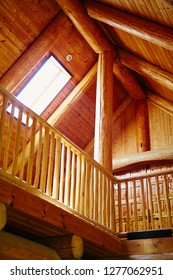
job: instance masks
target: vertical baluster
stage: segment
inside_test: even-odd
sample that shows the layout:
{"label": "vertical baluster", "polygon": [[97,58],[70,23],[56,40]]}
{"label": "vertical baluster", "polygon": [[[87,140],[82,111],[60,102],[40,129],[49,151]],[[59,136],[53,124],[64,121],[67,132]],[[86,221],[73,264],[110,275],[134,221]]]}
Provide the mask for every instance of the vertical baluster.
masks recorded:
{"label": "vertical baluster", "polygon": [[75,179],[76,181],[75,175],[76,163],[75,156],[76,158],[75,153],[76,152],[72,151],[72,156],[71,171],[71,183],[70,190],[71,188],[70,202],[70,206],[73,210],[75,206]]}
{"label": "vertical baluster", "polygon": [[94,217],[94,168],[91,164],[91,176],[90,174],[91,178],[90,182],[89,197],[89,218],[93,219]]}
{"label": "vertical baluster", "polygon": [[84,156],[82,156],[81,169],[81,180],[80,191],[80,195],[79,208],[79,212],[83,214],[84,212],[84,197],[85,193],[84,195],[85,180],[85,171],[86,169],[85,164],[85,160]]}
{"label": "vertical baluster", "polygon": [[149,210],[151,217],[151,229],[155,229],[154,219],[153,206],[153,199],[152,188],[151,179],[152,178],[148,177],[148,187],[149,201],[149,206],[150,212]]}
{"label": "vertical baluster", "polygon": [[100,187],[99,186],[100,191],[99,198],[99,210],[100,208],[99,213],[99,221],[103,226],[103,197],[104,191],[103,187],[104,189],[103,182],[103,173],[100,169],[99,183]]}
{"label": "vertical baluster", "polygon": [[117,183],[114,183],[114,202],[115,216],[115,232],[118,232],[119,230],[119,222],[118,224],[117,219],[118,213],[116,205],[117,203]]}
{"label": "vertical baluster", "polygon": [[135,228],[136,232],[138,229],[138,221],[137,208],[136,193],[136,182],[137,181],[133,180],[133,190],[134,200],[133,198],[134,204],[134,214]]}
{"label": "vertical baluster", "polygon": [[55,134],[56,133],[52,132],[50,138],[50,150],[49,161],[48,165],[47,186],[46,193],[50,196],[52,196],[52,192],[53,186],[52,187],[53,181],[53,172],[55,157]]}
{"label": "vertical baluster", "polygon": [[67,206],[71,205],[70,204],[70,180],[71,174],[70,170],[71,166],[71,147],[69,146],[67,146],[67,151],[66,166],[65,182],[65,196],[64,201]]}
{"label": "vertical baluster", "polygon": [[103,174],[103,203],[102,201],[103,205],[103,225],[107,226],[107,211],[106,206],[107,208],[106,197],[107,191],[106,180],[106,176],[107,175]]}
{"label": "vertical baluster", "polygon": [[142,208],[142,212],[143,222],[143,229],[146,230],[146,211],[145,213],[146,209],[145,198],[144,190],[143,179],[140,179],[141,193]]}
{"label": "vertical baluster", "polygon": [[6,140],[6,142],[4,156],[3,169],[6,170],[8,166],[9,150],[11,139],[13,125],[14,119],[14,113],[15,105],[13,102],[11,105],[12,107],[10,115],[9,124],[8,136]]}
{"label": "vertical baluster", "polygon": [[146,211],[145,209],[146,213],[146,217],[147,221],[146,219],[146,224],[147,228],[145,229],[149,230],[150,228],[150,222],[149,213],[150,215],[149,210],[149,203],[148,199],[149,201],[148,187],[147,182],[147,178],[142,179],[145,181],[143,181],[144,183],[144,191],[145,197],[146,207]]}
{"label": "vertical baluster", "polygon": [[34,182],[34,186],[35,188],[39,188],[40,176],[41,167],[42,153],[42,146],[43,132],[43,128],[41,123],[40,123],[38,134],[39,134],[38,145],[37,155],[36,162],[36,169]]}
{"label": "vertical baluster", "polygon": [[121,198],[121,183],[118,183],[118,207],[119,221],[119,232],[122,232],[122,206],[121,203],[122,205]]}
{"label": "vertical baluster", "polygon": [[43,142],[43,155],[42,160],[41,173],[40,188],[44,193],[46,189],[47,170],[48,166],[49,145],[49,130],[46,126],[45,131],[45,136]]}
{"label": "vertical baluster", "polygon": [[34,151],[35,139],[36,127],[37,119],[35,118],[33,118],[32,128],[31,132],[30,147],[30,156],[28,162],[27,178],[27,180],[26,178],[27,183],[31,184],[32,180],[33,169],[34,159]]}
{"label": "vertical baluster", "polygon": [[6,95],[3,99],[2,111],[1,115],[0,128],[0,158],[2,158],[1,152],[2,148],[3,137],[4,133],[5,120],[6,114],[7,105],[8,101],[8,97]]}
{"label": "vertical baluster", "polygon": [[111,228],[111,195],[110,180],[108,176],[108,182],[107,186],[108,194],[108,228]]}
{"label": "vertical baluster", "polygon": [[60,167],[61,151],[61,141],[60,137],[59,137],[55,139],[56,143],[55,156],[54,171],[53,186],[52,197],[56,199],[58,199],[59,193],[60,182],[59,184],[60,177],[59,179],[60,173]]}
{"label": "vertical baluster", "polygon": [[24,175],[25,161],[25,157],[27,142],[28,130],[29,118],[29,114],[27,114],[26,119],[26,123],[24,133],[24,139],[22,151],[21,163],[20,168],[19,177],[22,181],[24,179]]}
{"label": "vertical baluster", "polygon": [[84,199],[84,215],[87,217],[89,217],[89,200],[90,184],[90,173],[91,169],[90,164],[87,160],[86,162],[86,174],[85,185],[85,189],[84,194],[85,192]]}
{"label": "vertical baluster", "polygon": [[168,227],[172,227],[171,211],[169,196],[169,191],[168,180],[166,175],[164,175],[164,193],[166,205],[168,218]]}
{"label": "vertical baluster", "polygon": [[105,197],[105,191],[104,178],[104,174],[105,173],[101,172],[101,179],[100,177],[101,183],[101,213],[102,211],[101,216],[101,221],[102,225],[105,225],[105,203],[104,205]]}
{"label": "vertical baluster", "polygon": [[156,184],[156,195],[158,207],[158,213],[159,217],[160,227],[163,228],[162,213],[161,204],[160,197],[160,193],[159,180],[158,175],[155,176]]}
{"label": "vertical baluster", "polygon": [[126,180],[125,184],[126,196],[125,194],[126,203],[126,207],[127,211],[126,220],[127,218],[126,225],[127,231],[130,231],[129,214],[129,194],[128,183]]}
{"label": "vertical baluster", "polygon": [[94,169],[94,220],[97,221],[98,221],[98,171],[96,167]]}
{"label": "vertical baluster", "polygon": [[110,226],[111,230],[115,231],[116,230],[115,223],[115,199],[114,186],[112,181],[110,179]]}
{"label": "vertical baluster", "polygon": [[79,205],[80,197],[80,193],[81,177],[81,157],[79,153],[77,153],[77,164],[76,173],[77,171],[76,178],[77,178],[76,183],[76,189],[75,204],[75,210],[79,211]]}
{"label": "vertical baluster", "polygon": [[14,155],[13,160],[12,175],[16,176],[17,170],[17,166],[18,158],[20,147],[20,140],[21,134],[22,120],[23,108],[19,108],[19,114],[17,124],[17,128],[15,142]]}
{"label": "vertical baluster", "polygon": [[64,202],[64,175],[65,169],[64,171],[65,163],[65,146],[64,142],[62,142],[61,153],[61,164],[60,179],[60,185],[59,198],[60,202]]}
{"label": "vertical baluster", "polygon": [[98,193],[98,218],[97,222],[100,223],[101,223],[101,197],[102,193],[101,186],[101,172],[102,171],[98,170],[98,189],[97,187]]}

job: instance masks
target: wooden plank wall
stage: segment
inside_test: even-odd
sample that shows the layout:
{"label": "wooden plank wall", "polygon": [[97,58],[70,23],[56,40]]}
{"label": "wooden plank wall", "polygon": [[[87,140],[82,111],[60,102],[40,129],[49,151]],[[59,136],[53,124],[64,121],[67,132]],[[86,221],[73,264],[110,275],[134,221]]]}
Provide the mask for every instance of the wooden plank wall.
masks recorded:
{"label": "wooden plank wall", "polygon": [[123,111],[119,118],[113,123],[113,158],[119,157],[123,156],[127,154],[136,153],[136,144],[135,125],[135,110],[133,100],[126,109],[127,110]]}
{"label": "wooden plank wall", "polygon": [[[113,158],[124,156],[130,154],[136,153],[136,145],[135,122],[135,113],[133,101],[132,101],[127,108],[113,124]],[[150,134],[150,140],[151,150],[155,150],[167,148],[171,148],[173,145],[173,117],[169,114],[149,102],[148,103],[149,120]]]}

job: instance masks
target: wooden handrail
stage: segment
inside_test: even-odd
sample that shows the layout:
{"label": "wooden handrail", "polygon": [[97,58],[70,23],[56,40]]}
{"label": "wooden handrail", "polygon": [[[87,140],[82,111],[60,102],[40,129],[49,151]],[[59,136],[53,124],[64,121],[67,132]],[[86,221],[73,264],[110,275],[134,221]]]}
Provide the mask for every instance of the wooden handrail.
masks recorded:
{"label": "wooden handrail", "polygon": [[[68,139],[40,117],[16,99],[17,98],[0,86],[0,93],[2,102],[0,106],[0,116],[1,120],[0,125],[0,167],[2,171],[12,175],[19,178],[19,187],[21,182],[26,182],[27,186],[33,187],[39,192],[41,191],[49,197],[67,207],[69,211],[74,211],[80,214],[83,218],[102,226],[107,230],[116,231],[115,218],[115,198],[114,185],[116,181],[115,177],[104,169],[104,168],[78,147],[72,143]],[[16,108],[18,111],[18,116],[15,116]],[[6,109],[11,106],[10,110]]]}
{"label": "wooden handrail", "polygon": [[[108,231],[114,232],[131,231],[171,227],[173,226],[173,169],[164,169],[141,174],[136,174],[129,176],[117,176],[116,178],[95,161],[86,153],[72,143],[68,139],[40,117],[20,102],[11,94],[0,86],[0,97],[2,101],[0,105],[0,174],[13,181],[17,180],[19,187],[30,189],[35,194],[43,197],[70,212]],[[18,109],[18,117],[15,116],[16,109]],[[11,109],[7,111],[10,105]]]}

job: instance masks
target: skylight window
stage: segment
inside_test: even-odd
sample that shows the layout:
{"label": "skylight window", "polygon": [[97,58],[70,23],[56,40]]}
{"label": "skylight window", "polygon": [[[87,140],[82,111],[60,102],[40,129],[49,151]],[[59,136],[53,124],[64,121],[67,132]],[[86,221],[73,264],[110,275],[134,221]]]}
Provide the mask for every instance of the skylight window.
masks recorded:
{"label": "skylight window", "polygon": [[[70,80],[71,76],[58,62],[53,56],[50,56],[42,66],[33,77],[21,91],[16,98],[33,111],[39,115],[41,114],[52,101],[65,85],[69,80]],[[18,112],[15,112],[15,117],[18,117]],[[10,107],[7,111],[11,111]]]}

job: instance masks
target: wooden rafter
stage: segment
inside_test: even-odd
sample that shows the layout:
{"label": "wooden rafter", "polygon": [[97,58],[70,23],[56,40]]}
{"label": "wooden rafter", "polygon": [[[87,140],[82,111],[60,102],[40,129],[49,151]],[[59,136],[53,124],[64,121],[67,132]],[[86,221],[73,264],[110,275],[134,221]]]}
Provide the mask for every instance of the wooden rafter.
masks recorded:
{"label": "wooden rafter", "polygon": [[[114,51],[115,59],[118,55],[110,42],[102,31],[96,23],[92,21],[79,0],[69,1],[71,0],[56,0],[66,14],[71,20],[75,26],[93,49],[95,51],[98,53],[101,53],[109,49]],[[114,60],[114,73],[120,81],[124,88],[127,89],[127,92],[132,95],[134,99],[141,99],[145,98],[145,94],[135,78],[129,70],[123,65],[121,63],[118,58]],[[136,86],[137,90],[132,88]],[[131,90],[130,93],[129,91],[129,85]]]}
{"label": "wooden rafter", "polygon": [[97,20],[105,23],[114,27],[122,30],[133,35],[157,45],[167,49],[173,52],[173,31],[172,29],[149,21],[127,13],[120,11],[116,9],[94,1],[86,1],[85,3],[89,16]]}
{"label": "wooden rafter", "polygon": [[173,90],[173,74],[169,72],[144,60],[130,53],[120,49],[117,49],[120,56],[121,63],[125,66],[142,75],[146,77],[150,78],[158,83],[171,90]]}
{"label": "wooden rafter", "polygon": [[109,41],[105,35],[104,37],[104,35],[100,29],[93,21],[88,15],[86,10],[84,8],[80,0],[75,0],[71,1],[67,0],[56,0],[59,5],[65,13],[73,23],[74,25],[86,40],[96,53],[101,53],[107,50],[109,50],[113,49]]}
{"label": "wooden rafter", "polygon": [[167,100],[160,96],[155,94],[148,91],[147,92],[147,97],[149,102],[150,102],[164,111],[172,116],[173,116],[173,103],[168,101],[169,100]]}
{"label": "wooden rafter", "polygon": [[60,122],[65,116],[79,100],[84,95],[87,90],[91,85],[95,79],[96,78],[97,68],[97,61],[95,64],[88,72],[84,77],[76,86],[65,99],[60,105],[49,118],[49,119],[46,121],[53,126]]}

